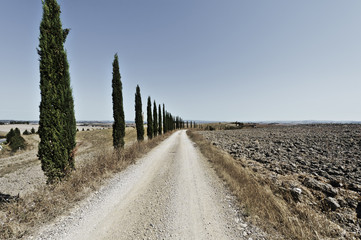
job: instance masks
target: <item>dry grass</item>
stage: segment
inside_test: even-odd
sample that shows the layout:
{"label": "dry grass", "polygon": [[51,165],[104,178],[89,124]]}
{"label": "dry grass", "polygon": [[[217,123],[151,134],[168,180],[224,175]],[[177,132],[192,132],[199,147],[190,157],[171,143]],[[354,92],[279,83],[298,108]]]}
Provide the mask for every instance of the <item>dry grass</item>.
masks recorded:
{"label": "dry grass", "polygon": [[[112,128],[108,128],[110,129],[104,129],[88,131],[79,131],[77,134],[77,143],[80,145],[85,144],[92,150],[108,148],[112,148],[113,144],[112,139]],[[125,136],[124,140],[126,144],[126,145],[130,145],[136,141],[136,131],[135,129],[131,127],[127,127]]]}
{"label": "dry grass", "polygon": [[2,158],[6,158],[11,156],[20,155],[24,153],[32,150],[35,148],[37,148],[39,141],[39,136],[36,134],[32,134],[34,135],[22,135],[22,136],[25,140],[25,149],[22,149],[15,152],[11,151],[10,147],[8,145],[4,144],[3,145],[3,149],[4,150],[0,151],[0,159]]}
{"label": "dry grass", "polygon": [[[73,207],[75,203],[87,197],[92,192],[99,188],[106,180],[114,174],[121,171],[134,162],[138,158],[160,143],[164,139],[169,135],[162,135],[149,141],[145,141],[140,143],[137,142],[120,151],[106,150],[98,154],[90,161],[88,161],[71,174],[69,178],[55,185],[48,185],[40,188],[31,194],[25,196],[17,202],[0,205],[0,239],[14,239],[19,238],[32,232],[43,223],[48,222]],[[128,143],[132,138],[132,131],[129,136]],[[98,140],[93,140],[97,143],[102,144],[104,143]],[[79,134],[80,141],[83,137]]]}
{"label": "dry grass", "polygon": [[270,182],[265,182],[254,172],[242,166],[239,161],[234,160],[229,154],[213,146],[200,135],[192,131],[188,131],[189,136],[198,146],[205,157],[210,161],[217,173],[227,184],[233,193],[238,199],[241,206],[250,216],[250,219],[265,230],[274,239],[325,239],[333,238],[337,239],[341,233],[340,228],[326,219],[326,217],[321,216],[307,206],[300,203],[296,203],[289,199],[292,198],[286,193],[277,196],[273,193],[276,187]]}

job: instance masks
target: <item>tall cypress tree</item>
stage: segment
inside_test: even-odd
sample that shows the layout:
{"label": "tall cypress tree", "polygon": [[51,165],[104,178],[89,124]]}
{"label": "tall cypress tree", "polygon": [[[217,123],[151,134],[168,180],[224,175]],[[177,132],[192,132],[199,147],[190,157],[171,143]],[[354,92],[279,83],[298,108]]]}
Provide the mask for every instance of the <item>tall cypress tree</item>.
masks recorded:
{"label": "tall cypress tree", "polygon": [[158,130],[158,134],[161,135],[162,133],[162,117],[161,106],[159,103],[158,114],[158,118],[159,120],[158,125],[159,123]]}
{"label": "tall cypress tree", "polygon": [[152,139],[153,137],[153,122],[152,117],[151,98],[149,95],[147,105],[147,135],[149,139]]}
{"label": "tall cypress tree", "polygon": [[40,144],[39,142],[38,156],[41,161],[42,169],[48,178],[47,183],[53,183],[63,178],[74,169],[74,150],[76,143],[75,139],[76,131],[76,123],[74,111],[74,104],[70,82],[69,66],[64,44],[70,29],[62,29],[62,24],[60,18],[60,7],[56,0],[43,0],[43,14],[40,29],[39,46],[38,50],[40,65],[40,79],[41,101],[40,105],[39,130]]}
{"label": "tall cypress tree", "polygon": [[157,136],[158,132],[158,122],[157,117],[158,119],[157,114],[157,106],[155,101],[154,99],[153,110],[153,133],[154,137]]}
{"label": "tall cypress tree", "polygon": [[113,116],[114,120],[113,127],[113,145],[115,149],[122,148],[124,147],[125,141],[124,143],[125,131],[125,118],[124,114],[123,103],[122,86],[121,77],[119,69],[119,65],[118,56],[117,54],[114,55],[113,66],[112,91],[113,111]]}
{"label": "tall cypress tree", "polygon": [[164,102],[163,105],[163,132],[166,133],[168,131],[166,123],[165,107],[165,106]]}
{"label": "tall cypress tree", "polygon": [[142,103],[140,89],[138,84],[136,88],[135,99],[135,120],[137,135],[137,140],[139,141],[143,141],[144,139],[144,127],[143,122],[142,107]]}

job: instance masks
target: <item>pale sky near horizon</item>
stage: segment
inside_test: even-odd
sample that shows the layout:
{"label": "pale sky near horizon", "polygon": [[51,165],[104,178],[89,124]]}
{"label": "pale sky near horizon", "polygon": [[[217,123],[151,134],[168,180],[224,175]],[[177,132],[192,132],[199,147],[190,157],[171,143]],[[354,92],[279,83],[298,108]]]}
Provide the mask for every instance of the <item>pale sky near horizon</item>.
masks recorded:
{"label": "pale sky near horizon", "polygon": [[[306,0],[300,1],[278,0],[181,0],[104,0],[59,0],[63,28],[71,28],[65,47],[68,53],[76,116],[77,120],[112,120],[111,80],[113,55],[118,52],[123,86],[124,107],[126,120],[134,121],[134,97],[136,85],[140,86],[145,113],[146,101],[149,95],[173,114],[189,120],[235,121],[320,120],[346,120],[361,121],[361,0]],[[36,49],[39,43],[39,27],[42,15],[42,0],[1,0],[0,5],[0,84],[1,92],[0,119],[29,120],[38,120],[40,99],[39,80],[39,59]]]}

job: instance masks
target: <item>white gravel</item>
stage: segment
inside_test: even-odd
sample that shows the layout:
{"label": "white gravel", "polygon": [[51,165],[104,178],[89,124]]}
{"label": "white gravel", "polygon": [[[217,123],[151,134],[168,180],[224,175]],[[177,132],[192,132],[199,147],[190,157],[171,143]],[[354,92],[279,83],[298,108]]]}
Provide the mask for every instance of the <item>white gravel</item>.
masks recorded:
{"label": "white gravel", "polygon": [[246,223],[236,206],[234,199],[225,188],[222,182],[186,135],[185,131],[178,131],[145,156],[124,171],[118,174],[105,186],[86,200],[82,202],[66,215],[61,217],[54,222],[45,226],[36,234],[28,239],[85,239],[89,240],[94,239],[249,239],[266,239],[266,235],[256,228]]}

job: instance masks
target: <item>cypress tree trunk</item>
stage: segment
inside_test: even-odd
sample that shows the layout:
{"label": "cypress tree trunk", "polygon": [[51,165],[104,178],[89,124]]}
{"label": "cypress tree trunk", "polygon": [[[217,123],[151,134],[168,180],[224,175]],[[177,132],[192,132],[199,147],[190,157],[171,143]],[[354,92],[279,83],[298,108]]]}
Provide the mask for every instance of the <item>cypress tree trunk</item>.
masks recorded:
{"label": "cypress tree trunk", "polygon": [[149,139],[152,139],[153,137],[153,123],[152,118],[151,99],[149,95],[147,105],[147,135]]}
{"label": "cypress tree trunk", "polygon": [[113,112],[114,123],[113,124],[113,145],[115,149],[124,148],[125,126],[125,119],[124,114],[123,103],[122,86],[121,77],[119,69],[119,65],[118,56],[116,53],[114,56],[113,67],[112,90]]}
{"label": "cypress tree trunk", "polygon": [[135,120],[137,135],[137,140],[139,141],[143,141],[144,139],[144,129],[142,111],[142,102],[141,98],[140,89],[138,85],[137,85],[136,89],[135,100]]}
{"label": "cypress tree trunk", "polygon": [[158,130],[158,134],[161,135],[162,133],[162,117],[161,106],[159,103],[158,114],[159,120],[158,125],[159,123]]}
{"label": "cypress tree trunk", "polygon": [[154,99],[153,110],[153,133],[154,137],[157,136],[158,132],[158,127],[157,112],[157,106],[155,101]]}
{"label": "cypress tree trunk", "polygon": [[67,59],[67,55],[64,49],[64,45],[69,29],[63,29],[60,18],[60,7],[56,0],[43,0],[43,15],[40,27],[39,47],[38,52],[40,59],[40,79],[41,101],[40,105],[39,130],[40,144],[39,142],[38,156],[41,161],[42,169],[47,177],[47,183],[53,183],[63,178],[74,169],[74,150],[76,143],[75,139],[76,131],[76,123],[74,111],[74,104],[70,82],[69,65]]}

